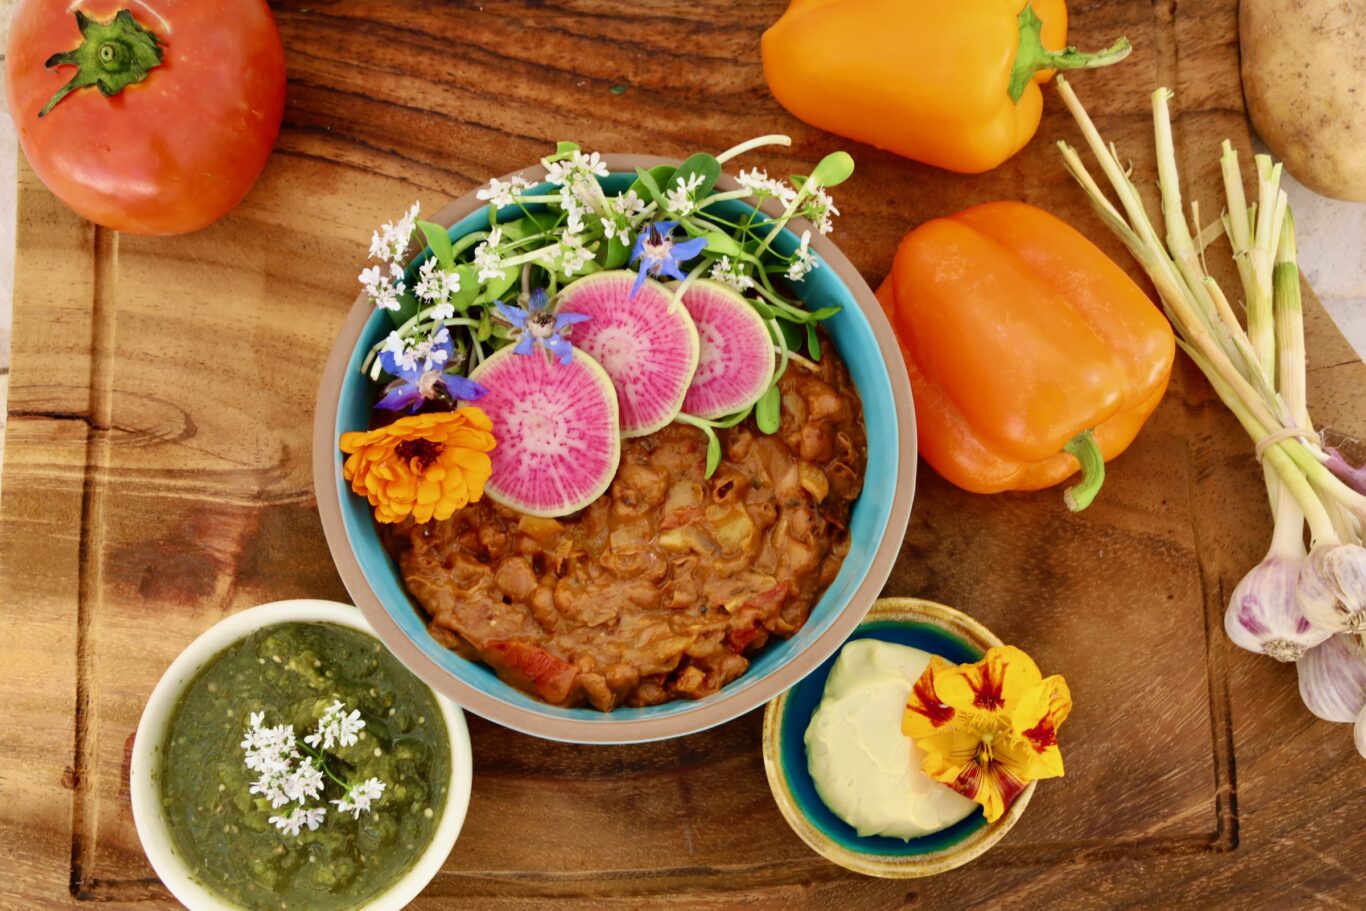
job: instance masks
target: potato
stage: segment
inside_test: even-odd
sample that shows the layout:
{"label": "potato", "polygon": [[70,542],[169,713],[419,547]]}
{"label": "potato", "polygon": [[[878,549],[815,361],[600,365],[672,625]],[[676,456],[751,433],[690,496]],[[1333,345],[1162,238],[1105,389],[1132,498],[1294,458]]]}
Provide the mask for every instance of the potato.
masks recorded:
{"label": "potato", "polygon": [[1340,199],[1366,201],[1366,0],[1241,0],[1240,11],[1241,75],[1249,116],[1271,151],[1299,181],[1318,193]]}

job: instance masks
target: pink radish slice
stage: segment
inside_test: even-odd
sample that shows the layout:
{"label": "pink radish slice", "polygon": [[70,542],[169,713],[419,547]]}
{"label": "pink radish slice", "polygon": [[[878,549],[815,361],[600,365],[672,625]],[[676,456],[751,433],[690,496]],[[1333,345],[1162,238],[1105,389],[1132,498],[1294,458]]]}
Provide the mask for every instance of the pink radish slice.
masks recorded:
{"label": "pink radish slice", "polygon": [[700,280],[693,283],[683,295],[683,303],[695,322],[700,342],[700,354],[697,368],[683,403],[682,412],[702,419],[714,420],[752,406],[769,389],[775,370],[774,342],[762,317],[740,294],[727,285],[710,280]]}
{"label": "pink radish slice", "polygon": [[476,403],[491,417],[496,445],[491,453],[492,473],[484,491],[496,502],[530,516],[556,517],[567,515],[587,506],[606,491],[615,476],[620,457],[618,404],[609,376],[594,359],[577,349],[568,365],[548,357],[539,347],[527,355],[518,355],[510,345],[496,352],[471,372],[470,377],[489,391]]}
{"label": "pink radish slice", "polygon": [[598,361],[610,376],[618,397],[622,436],[631,437],[650,434],[676,419],[699,360],[699,338],[690,316],[683,306],[669,307],[672,294],[656,281],[646,280],[633,299],[631,293],[637,274],[624,270],[611,270],[586,276],[569,285],[560,296],[557,310],[588,315],[590,320],[575,325],[570,337],[573,343]]}

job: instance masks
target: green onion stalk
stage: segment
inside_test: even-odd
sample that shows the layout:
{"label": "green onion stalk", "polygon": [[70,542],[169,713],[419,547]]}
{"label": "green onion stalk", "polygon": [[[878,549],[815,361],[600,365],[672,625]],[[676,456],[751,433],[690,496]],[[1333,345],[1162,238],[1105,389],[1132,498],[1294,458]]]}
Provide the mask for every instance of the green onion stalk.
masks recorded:
{"label": "green onion stalk", "polygon": [[[1064,76],[1055,80],[1061,97],[1073,115],[1110,191],[1104,191],[1072,145],[1058,142],[1066,168],[1085,191],[1100,218],[1127,247],[1154,284],[1180,344],[1251,438],[1261,462],[1275,526],[1267,557],[1236,586],[1224,621],[1229,635],[1239,646],[1283,660],[1299,660],[1338,634],[1359,635],[1366,629],[1366,549],[1362,545],[1366,498],[1334,473],[1309,413],[1306,396],[1305,349],[1298,257],[1293,217],[1280,182],[1282,166],[1258,154],[1253,193],[1247,193],[1236,150],[1224,140],[1220,160],[1226,208],[1216,225],[1201,229],[1198,205],[1192,204],[1189,220],[1182,199],[1169,107],[1172,93],[1163,87],[1152,95],[1154,138],[1162,216],[1159,230],[1116,148],[1104,140]],[[1241,323],[1230,299],[1208,271],[1209,244],[1221,234],[1227,238],[1239,281],[1246,321]]]}

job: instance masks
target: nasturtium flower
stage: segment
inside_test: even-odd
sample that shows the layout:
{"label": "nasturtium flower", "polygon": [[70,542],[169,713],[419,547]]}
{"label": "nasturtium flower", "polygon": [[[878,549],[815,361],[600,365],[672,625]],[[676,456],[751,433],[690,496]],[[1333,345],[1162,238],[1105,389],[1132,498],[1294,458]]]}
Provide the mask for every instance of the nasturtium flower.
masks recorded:
{"label": "nasturtium flower", "polygon": [[566,312],[552,312],[548,306],[548,298],[544,289],[535,289],[528,298],[526,307],[506,305],[501,302],[495,303],[501,318],[511,325],[518,338],[514,352],[521,355],[532,355],[538,345],[566,366],[573,360],[573,345],[566,336],[572,326],[590,319],[589,315]]}
{"label": "nasturtium flower", "polygon": [[1032,780],[1062,776],[1063,768],[1056,731],[1071,709],[1071,695],[1062,676],[1043,678],[1033,660],[1017,647],[992,647],[980,662],[954,666],[934,657],[914,686],[902,722],[902,730],[924,753],[922,768],[927,775],[982,805],[988,822],[999,818]]}
{"label": "nasturtium flower", "polygon": [[1026,692],[1011,714],[1011,727],[1028,746],[1029,755],[1027,773],[1029,778],[1036,779],[1062,776],[1064,771],[1057,736],[1059,726],[1070,713],[1072,702],[1069,688],[1062,676],[1054,674]]}
{"label": "nasturtium flower", "polygon": [[707,245],[706,239],[699,237],[677,242],[673,240],[672,233],[678,223],[674,221],[658,221],[651,224],[637,235],[631,256],[631,262],[639,262],[638,276],[631,293],[632,298],[637,294],[648,274],[657,277],[665,275],[681,281],[686,277],[680,269],[681,264],[697,256]]}
{"label": "nasturtium flower", "polygon": [[454,347],[447,328],[441,327],[433,337],[414,343],[393,336],[379,356],[383,371],[397,378],[387,388],[386,393],[374,407],[389,411],[415,411],[428,401],[440,401],[452,407],[459,401],[476,401],[488,392],[484,387],[466,377],[447,373],[445,369],[454,353]]}
{"label": "nasturtium flower", "polygon": [[495,444],[491,421],[481,409],[471,406],[451,412],[435,412],[406,416],[389,425],[371,431],[344,433],[340,439],[340,449],[349,456],[343,466],[343,476],[354,492],[369,499],[377,522],[394,524],[410,517],[418,523],[449,518],[457,510],[480,499],[491,472],[489,453]]}

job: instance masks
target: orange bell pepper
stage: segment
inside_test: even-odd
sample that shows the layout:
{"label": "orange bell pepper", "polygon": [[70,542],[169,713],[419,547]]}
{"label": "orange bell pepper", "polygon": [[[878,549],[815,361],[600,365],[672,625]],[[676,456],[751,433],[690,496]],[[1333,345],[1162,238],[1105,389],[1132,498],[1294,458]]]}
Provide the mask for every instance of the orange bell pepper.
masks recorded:
{"label": "orange bell pepper", "polygon": [[1059,483],[1082,467],[1083,479],[1065,495],[1070,509],[1088,506],[1104,478],[1104,463],[1127,448],[1166,391],[1174,356],[1174,335],[1166,319],[1128,275],[1079,232],[1043,210],[1018,202],[994,202],[926,223],[904,237],[878,296],[900,340],[913,390],[921,456],[942,476],[963,489],[979,493],[1040,489]]}
{"label": "orange bell pepper", "polygon": [[1095,55],[1066,48],[1067,10],[1064,0],[792,0],[786,12],[762,37],[761,48],[766,79],[775,98],[798,118],[823,129],[953,171],[976,174],[996,167],[1028,143],[1039,126],[1043,102],[1040,87],[1058,69],[1103,67],[1126,57],[1131,49],[1126,39]]}

